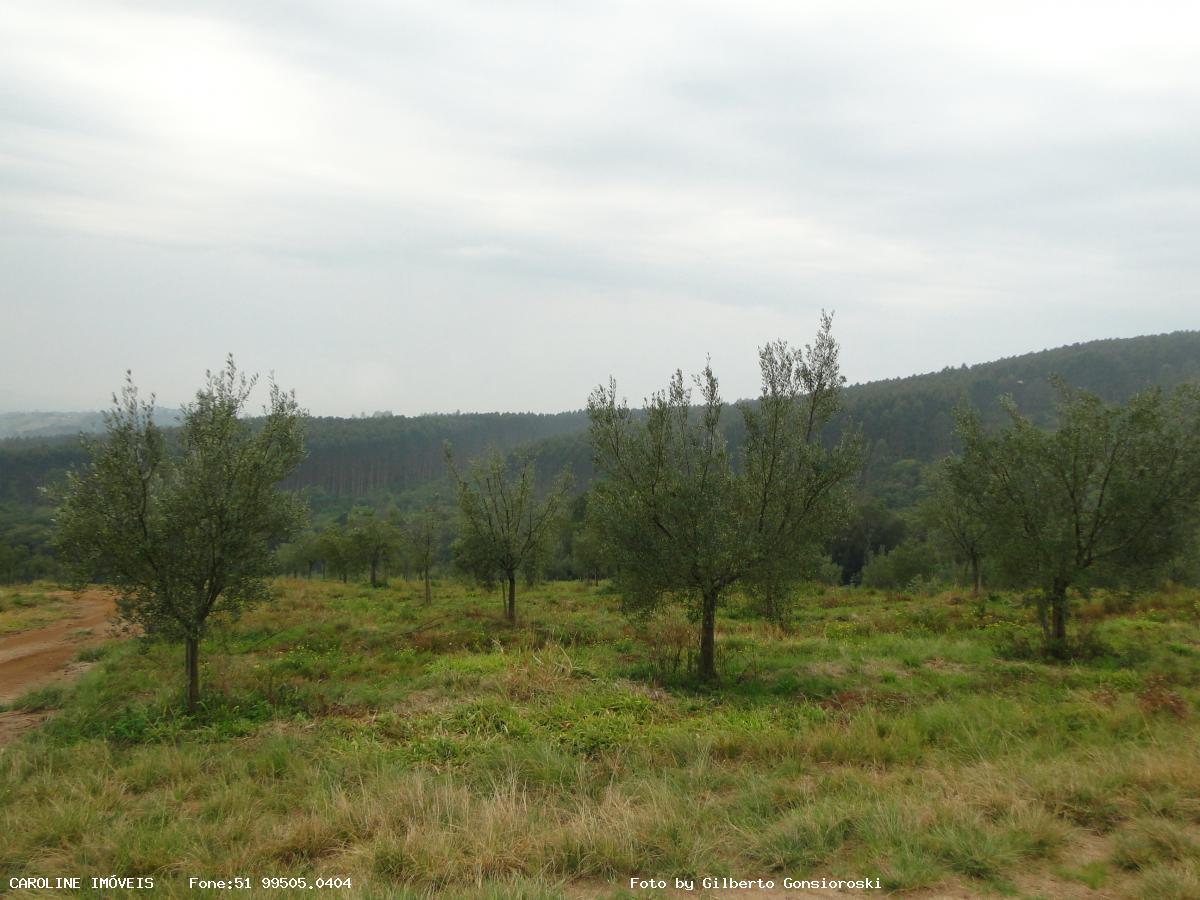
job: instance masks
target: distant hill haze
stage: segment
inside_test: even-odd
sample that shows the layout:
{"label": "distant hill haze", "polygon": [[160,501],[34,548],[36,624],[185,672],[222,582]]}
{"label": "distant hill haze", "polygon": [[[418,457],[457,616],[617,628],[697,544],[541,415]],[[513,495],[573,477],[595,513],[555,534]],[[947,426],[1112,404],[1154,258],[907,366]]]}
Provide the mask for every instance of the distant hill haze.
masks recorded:
{"label": "distant hill haze", "polygon": [[[926,374],[848,386],[843,411],[831,427],[836,430],[851,422],[861,428],[869,450],[868,466],[873,470],[900,460],[932,461],[954,450],[953,415],[956,405],[966,401],[980,408],[986,421],[998,422],[1002,415],[1000,397],[1011,394],[1021,409],[1041,423],[1051,423],[1054,393],[1048,379],[1056,373],[1073,386],[1089,390],[1113,403],[1150,386],[1169,388],[1186,381],[1200,380],[1200,332],[1192,331],[1134,338],[1095,341]],[[468,459],[489,446],[508,451],[525,447],[538,458],[539,472],[546,477],[566,465],[575,472],[577,487],[584,488],[591,479],[591,456],[586,437],[587,417],[581,410],[556,414],[490,413],[311,419],[308,426],[308,457],[286,486],[310,488],[331,498],[392,498],[417,502],[444,484],[443,442],[450,441],[460,459]],[[38,486],[60,479],[68,467],[84,459],[76,440],[53,435],[55,431],[93,431],[101,426],[100,413],[11,413],[0,416],[0,435],[19,434],[23,437],[0,441],[0,502],[37,503]],[[727,416],[728,437],[733,445],[740,444],[740,416]]]}
{"label": "distant hill haze", "polygon": [[[0,413],[0,439],[16,437],[45,437],[99,432],[104,428],[103,413],[99,411],[65,412],[34,411],[30,412],[20,412]],[[155,408],[155,422],[165,427],[178,423],[180,416],[179,409]]]}

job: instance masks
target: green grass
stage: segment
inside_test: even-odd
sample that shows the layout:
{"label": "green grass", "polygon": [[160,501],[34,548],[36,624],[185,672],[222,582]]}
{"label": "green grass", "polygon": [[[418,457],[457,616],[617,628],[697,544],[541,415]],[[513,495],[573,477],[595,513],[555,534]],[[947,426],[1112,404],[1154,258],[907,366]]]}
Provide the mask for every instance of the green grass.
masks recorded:
{"label": "green grass", "polygon": [[45,583],[40,582],[14,587],[0,586],[0,636],[20,632],[50,624],[63,617],[69,611],[69,604],[64,600],[70,596],[58,588]]}
{"label": "green grass", "polygon": [[42,728],[0,752],[0,874],[154,874],[164,896],[186,895],[185,875],[352,877],[358,896],[629,897],[628,877],[879,878],[890,892],[1068,896],[1101,888],[1111,896],[1195,897],[1200,878],[1200,733],[1195,716],[1200,670],[1200,618],[1196,592],[1172,591],[1116,604],[1101,593],[1080,604],[1088,654],[1072,664],[1048,664],[1028,649],[1036,634],[1030,611],[1011,598],[917,597],[840,589],[813,596],[787,632],[731,606],[719,622],[719,685],[697,685],[685,668],[696,637],[685,617],[671,614],[638,626],[619,615],[615,597],[580,584],[545,584],[518,597],[519,626],[503,623],[499,597],[445,583],[427,607],[416,584],[377,589],[327,582],[280,581],[280,599],[212,635],[203,648],[205,702],[194,717],[180,710],[181,649],[132,641],[95,652],[96,665],[71,689],[33,695],[16,708],[58,708]]}

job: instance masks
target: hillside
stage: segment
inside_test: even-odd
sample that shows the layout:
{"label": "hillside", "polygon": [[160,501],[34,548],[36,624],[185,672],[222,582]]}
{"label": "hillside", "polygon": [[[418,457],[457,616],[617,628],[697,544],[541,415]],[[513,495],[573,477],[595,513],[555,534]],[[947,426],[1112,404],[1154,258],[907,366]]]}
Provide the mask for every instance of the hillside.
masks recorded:
{"label": "hillside", "polygon": [[[852,424],[861,429],[868,449],[865,485],[887,505],[907,505],[912,490],[895,490],[893,466],[901,461],[932,462],[956,450],[954,411],[963,402],[978,407],[986,421],[997,425],[1005,418],[1000,398],[1012,395],[1020,409],[1041,424],[1051,425],[1056,394],[1050,376],[1060,376],[1071,386],[1095,392],[1108,402],[1119,402],[1146,388],[1157,386],[1168,389],[1187,381],[1200,381],[1200,332],[1178,332],[1170,334],[1089,342],[925,374],[847,386],[844,395],[844,410],[830,424],[833,435]],[[533,446],[543,472],[548,474],[568,465],[574,471],[577,486],[586,486],[592,476],[590,453],[584,431],[539,442]],[[726,436],[737,447],[742,441],[740,416],[725,415]]]}
{"label": "hillside", "polygon": [[0,438],[25,437],[45,437],[83,432],[97,432],[103,428],[103,416],[99,411],[77,412],[54,412],[32,411],[0,413]]}
{"label": "hillside", "polygon": [[[11,438],[43,438],[84,433],[95,433],[104,429],[103,411],[61,412],[33,411],[0,413],[0,439]],[[177,409],[157,408],[156,419],[163,427],[178,423],[181,412]]]}
{"label": "hillside", "polygon": [[[1173,387],[1181,382],[1200,379],[1200,332],[1187,332],[1090,342],[926,374],[849,386],[845,393],[845,410],[833,427],[852,422],[860,426],[869,445],[872,470],[906,459],[929,462],[954,450],[953,409],[963,400],[980,407],[986,419],[998,421],[1002,414],[999,399],[1011,394],[1023,411],[1047,423],[1053,411],[1053,389],[1048,379],[1056,373],[1072,385],[1096,392],[1108,401],[1119,401],[1149,386]],[[529,446],[546,472],[568,465],[574,470],[578,487],[590,481],[590,456],[585,441],[586,417],[582,410],[557,414],[491,413],[311,419],[308,428],[309,456],[287,486],[313,488],[318,500],[377,499],[430,489],[444,478],[443,445],[448,440],[461,458],[469,458],[490,445],[505,450]],[[67,468],[83,459],[75,438],[62,436],[0,440],[0,503],[29,504],[38,501],[38,486],[60,479]],[[730,440],[739,441],[737,416],[728,416]]]}
{"label": "hillside", "polygon": [[1168,334],[1087,342],[939,372],[850,386],[845,393],[845,416],[861,425],[865,437],[876,446],[875,454],[888,459],[934,460],[954,450],[953,409],[963,399],[981,409],[985,419],[998,424],[1003,415],[999,398],[1010,394],[1021,410],[1043,424],[1050,424],[1054,405],[1054,389],[1048,379],[1057,374],[1069,385],[1096,393],[1108,402],[1119,402],[1148,387],[1172,388],[1187,381],[1200,381],[1200,331],[1182,331]]}

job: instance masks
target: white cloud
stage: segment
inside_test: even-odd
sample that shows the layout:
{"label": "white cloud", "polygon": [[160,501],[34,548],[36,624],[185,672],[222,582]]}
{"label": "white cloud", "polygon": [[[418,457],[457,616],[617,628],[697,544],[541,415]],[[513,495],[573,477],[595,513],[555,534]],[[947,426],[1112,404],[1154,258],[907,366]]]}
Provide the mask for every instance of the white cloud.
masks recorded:
{"label": "white cloud", "polygon": [[[884,3],[616,4],[188,4],[50,1],[0,8],[0,261],[13,328],[0,335],[0,405],[97,406],[133,362],[164,395],[185,396],[205,367],[240,347],[249,366],[275,370],[317,411],[578,407],[595,379],[625,369],[638,384],[713,354],[739,390],[753,390],[755,344],[780,336],[804,342],[821,307],[836,308],[850,377],[880,377],[1087,338],[1199,326],[1200,143],[1193,125],[1200,110],[1200,16],[1192,5]],[[30,336],[51,336],[62,353],[46,356]]]}

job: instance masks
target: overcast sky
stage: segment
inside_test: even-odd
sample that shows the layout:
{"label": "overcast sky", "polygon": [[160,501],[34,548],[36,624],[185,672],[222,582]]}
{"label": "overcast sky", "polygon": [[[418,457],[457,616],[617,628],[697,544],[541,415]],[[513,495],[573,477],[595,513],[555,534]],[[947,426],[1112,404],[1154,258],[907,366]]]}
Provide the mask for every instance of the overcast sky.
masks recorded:
{"label": "overcast sky", "polygon": [[1200,6],[1162,3],[783,3],[367,2],[143,2],[15,0],[0,6],[0,410],[102,408],[129,367],[139,385],[177,406],[230,351],[244,368],[274,375],[315,413],[578,409],[592,387],[612,374],[631,400],[662,386],[676,366],[695,371],[709,353],[728,399],[756,391],[756,347],[771,339],[811,340],[821,308],[831,309],[850,381],[898,376],[1080,341],[1200,328]]}

